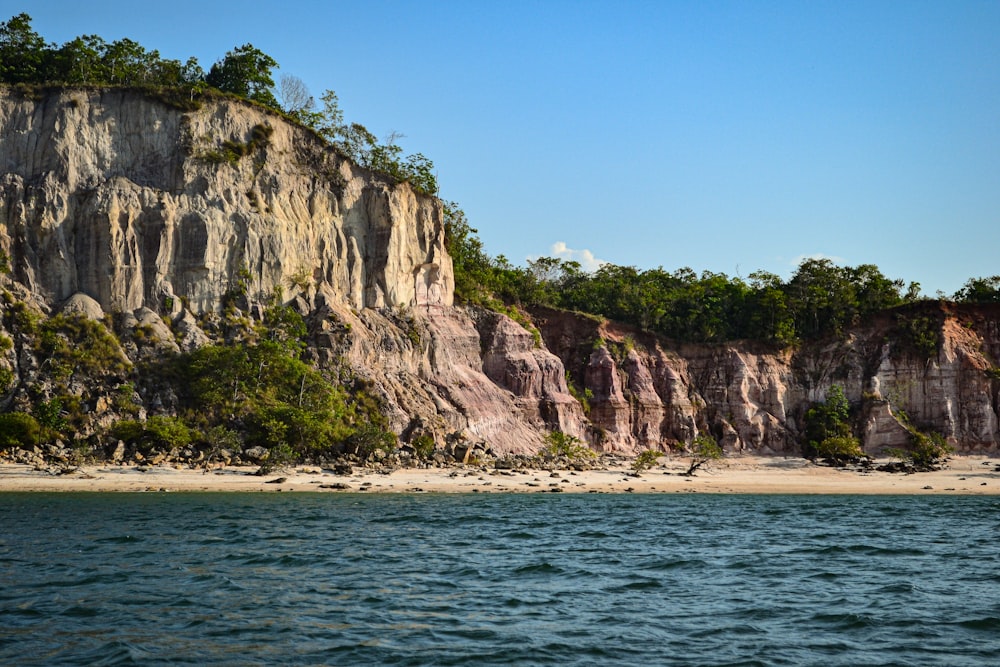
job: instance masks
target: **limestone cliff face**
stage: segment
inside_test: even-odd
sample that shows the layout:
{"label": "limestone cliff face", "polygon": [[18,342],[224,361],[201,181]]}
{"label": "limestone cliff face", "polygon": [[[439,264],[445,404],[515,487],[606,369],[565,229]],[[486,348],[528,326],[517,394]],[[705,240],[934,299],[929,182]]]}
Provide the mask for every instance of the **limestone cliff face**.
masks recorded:
{"label": "limestone cliff face", "polygon": [[[139,92],[119,89],[59,89],[31,99],[13,91],[0,91],[0,249],[11,258],[12,272],[7,291],[45,313],[74,309],[96,319],[112,313],[125,334],[138,331],[159,341],[157,349],[167,352],[197,347],[210,341],[198,322],[222,309],[228,295],[241,294],[249,317],[278,290],[309,320],[314,340],[311,350],[318,363],[345,363],[383,398],[392,426],[405,437],[411,431],[484,442],[497,452],[536,450],[547,430],[558,428],[583,435],[581,406],[567,394],[561,361],[530,344],[530,334],[504,316],[482,315],[478,322],[467,312],[453,309],[453,268],[445,247],[441,202],[351,164],[307,131],[257,107],[237,101],[209,101],[198,111],[181,111]],[[40,369],[30,350],[12,350],[0,363],[14,371],[17,385],[0,399],[6,405],[23,403]],[[151,409],[169,409],[170,396],[156,396]],[[87,394],[94,415],[100,401]]]}
{"label": "limestone cliff face", "polygon": [[884,448],[906,446],[909,436],[906,425],[943,434],[959,451],[995,451],[1000,445],[1000,374],[993,360],[1000,358],[1000,307],[962,307],[933,303],[914,307],[938,340],[937,352],[928,356],[911,348],[893,320],[907,313],[890,313],[834,343],[807,345],[794,351],[783,351],[750,344],[704,345],[675,345],[639,331],[566,313],[541,309],[534,315],[548,345],[561,357],[582,391],[590,391],[591,440],[601,449],[632,452],[688,441],[701,430],[713,433],[728,452],[799,454],[804,414],[812,402],[824,400],[831,385],[840,385],[860,416],[856,428],[868,453],[879,454]]}

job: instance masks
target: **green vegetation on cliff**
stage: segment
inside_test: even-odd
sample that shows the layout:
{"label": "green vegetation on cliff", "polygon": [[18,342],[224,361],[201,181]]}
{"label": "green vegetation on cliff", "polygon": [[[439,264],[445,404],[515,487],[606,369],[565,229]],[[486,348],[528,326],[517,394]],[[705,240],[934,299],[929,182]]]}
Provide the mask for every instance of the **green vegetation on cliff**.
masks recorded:
{"label": "green vegetation on cliff", "polygon": [[[119,340],[111,330],[111,318],[97,322],[79,314],[45,317],[16,302],[5,306],[3,323],[36,359],[29,390],[11,412],[0,416],[0,449],[75,441],[83,454],[100,456],[107,440],[125,442],[127,456],[151,457],[159,453],[176,457],[182,448],[205,452],[261,447],[267,460],[297,461],[326,459],[346,452],[366,457],[378,449],[394,449],[396,442],[378,401],[365,384],[340,367],[320,369],[304,360],[308,333],[304,320],[276,296],[257,323],[250,320],[232,304],[214,329],[219,341],[180,355],[157,354],[133,367],[124,353],[125,344],[156,346],[156,341],[138,341],[125,330]],[[154,405],[159,413],[143,418],[141,405]]]}
{"label": "green vegetation on cliff", "polygon": [[184,62],[163,58],[156,49],[151,51],[127,37],[108,43],[98,35],[83,35],[60,45],[48,43],[32,28],[30,15],[22,13],[0,24],[0,83],[17,86],[30,93],[33,87],[56,85],[129,86],[142,88],[159,98],[183,109],[196,109],[198,99],[213,91],[229,94],[257,103],[311,129],[359,165],[388,176],[399,182],[407,181],[419,192],[436,196],[438,188],[433,162],[420,153],[404,156],[395,133],[381,143],[362,124],[345,122],[335,93],[328,89],[321,97],[323,105],[320,110],[300,79],[286,73],[277,87],[272,74],[279,66],[275,59],[248,43],[230,50],[206,72],[193,56]]}
{"label": "green vegetation on cliff", "polygon": [[[680,341],[712,343],[743,339],[762,341],[783,346],[840,334],[877,313],[920,300],[920,284],[911,282],[904,291],[904,281],[887,277],[873,264],[842,268],[827,259],[805,259],[788,280],[764,271],[751,273],[748,280],[707,271],[697,274],[691,268],[641,270],[634,267],[605,264],[593,272],[585,272],[578,262],[546,257],[528,261],[526,267],[514,266],[504,256],[490,257],[459,205],[452,202],[444,204],[448,249],[454,261],[456,297],[463,302],[493,307],[497,301],[526,307],[547,306],[598,315]],[[908,315],[900,314],[896,327],[912,348],[926,358],[937,352],[936,323],[909,320]],[[1000,277],[972,279],[952,298],[963,303],[1000,302]]]}
{"label": "green vegetation on cliff", "polygon": [[[364,384],[338,368],[319,368],[305,352],[305,322],[276,298],[257,323],[229,312],[227,329],[213,332],[213,344],[165,360],[161,354],[135,368],[112,333],[114,323],[61,314],[48,318],[8,299],[3,312],[6,334],[0,335],[0,353],[10,357],[0,365],[0,396],[12,396],[19,381],[23,400],[0,420],[0,446],[35,445],[71,438],[83,430],[120,440],[140,454],[191,447],[217,451],[248,445],[268,449],[271,462],[321,458],[346,451],[364,457],[396,446],[377,400]],[[453,260],[457,299],[506,313],[541,337],[525,313],[535,305],[574,310],[626,323],[677,341],[711,343],[747,339],[784,347],[843,333],[877,313],[919,300],[920,285],[888,277],[872,264],[843,268],[826,259],[805,259],[789,279],[758,270],[745,279],[707,271],[648,269],[607,264],[590,273],[578,263],[544,256],[517,267],[504,256],[490,257],[459,205],[447,201],[443,207],[447,248]],[[433,195],[439,190],[432,162],[419,153],[404,157],[395,134],[380,142],[362,124],[346,122],[334,91],[325,91],[319,107],[301,81],[287,74],[274,84],[275,60],[248,43],[229,51],[205,73],[196,60],[169,60],[126,38],[110,43],[90,34],[60,45],[46,43],[31,27],[30,16],[21,14],[0,25],[0,81],[31,100],[49,85],[136,86],[187,109],[208,95],[234,95],[266,107],[311,130],[356,163]],[[842,391],[836,389],[805,413],[806,450],[809,455],[844,461],[859,454]],[[939,321],[901,308],[892,317],[894,348],[930,360],[941,346]],[[226,140],[218,151],[196,156],[212,164],[235,164],[268,141],[271,125],[257,125],[245,141]],[[1000,303],[1000,276],[970,279],[953,297],[968,303]],[[913,431],[915,457],[932,460],[942,454],[939,439]],[[573,458],[584,445],[558,431],[549,436],[553,454]],[[704,440],[691,446],[697,466],[716,455],[717,444]],[[589,389],[578,390],[569,381],[569,389],[588,410]],[[428,455],[435,445],[431,436],[421,436],[418,449]],[[118,422],[93,426],[102,411],[110,412]],[[0,252],[0,275],[9,272],[8,256]],[[307,287],[310,273],[304,268],[296,281]],[[149,332],[138,328],[131,334],[140,342]],[[410,329],[411,343],[420,344],[419,330]],[[156,406],[148,419],[141,405]]]}

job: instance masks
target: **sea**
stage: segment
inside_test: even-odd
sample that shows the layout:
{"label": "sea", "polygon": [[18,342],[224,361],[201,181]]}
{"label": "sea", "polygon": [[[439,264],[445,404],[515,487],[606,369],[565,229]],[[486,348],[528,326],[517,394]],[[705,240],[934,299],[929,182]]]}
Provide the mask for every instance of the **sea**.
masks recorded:
{"label": "sea", "polygon": [[297,493],[0,494],[0,665],[712,665],[900,665],[1000,665],[1000,498],[962,496],[898,496],[542,494],[349,494]]}

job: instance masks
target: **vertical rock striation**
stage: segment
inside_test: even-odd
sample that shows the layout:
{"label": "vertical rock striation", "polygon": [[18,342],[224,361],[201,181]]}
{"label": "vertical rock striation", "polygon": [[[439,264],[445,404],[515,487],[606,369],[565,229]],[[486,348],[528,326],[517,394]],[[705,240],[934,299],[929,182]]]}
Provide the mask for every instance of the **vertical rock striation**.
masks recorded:
{"label": "vertical rock striation", "polygon": [[[329,369],[344,363],[382,398],[392,427],[402,435],[431,432],[439,439],[482,441],[499,453],[537,450],[546,431],[558,429],[586,440],[596,449],[629,453],[690,442],[698,433],[712,432],[729,452],[798,454],[804,412],[836,383],[857,409],[856,429],[870,453],[906,443],[910,427],[938,431],[964,451],[995,451],[1000,443],[1000,308],[964,308],[935,302],[916,306],[936,349],[911,343],[890,312],[841,339],[782,351],[757,344],[681,345],[595,318],[542,309],[535,313],[543,343],[507,316],[453,306],[454,274],[446,248],[441,201],[352,164],[310,132],[260,107],[226,98],[207,102],[197,111],[184,111],[134,89],[63,89],[35,92],[0,89],[0,250],[11,258],[12,274],[1,277],[5,306],[0,335],[19,312],[75,312],[93,320],[113,318],[119,328],[156,342],[144,355],[186,352],[211,341],[199,324],[238,301],[251,319],[275,295],[294,306],[309,321],[311,359]],[[0,398],[0,408],[25,403],[42,362],[21,340],[0,352],[0,367],[17,380]],[[100,416],[114,401],[100,395],[86,409]],[[171,397],[158,395],[150,410],[168,410]]]}
{"label": "vertical rock striation", "polygon": [[1000,376],[995,361],[1000,350],[1000,307],[962,307],[932,302],[911,307],[910,312],[935,323],[933,331],[939,342],[936,353],[926,355],[912,348],[892,321],[907,312],[888,313],[865,327],[859,327],[842,340],[804,345],[793,350],[769,349],[759,344],[677,345],[634,329],[563,312],[537,308],[534,315],[546,341],[560,354],[570,372],[592,394],[590,416],[594,440],[604,449],[631,452],[687,443],[700,431],[712,432],[728,452],[799,454],[804,414],[812,403],[823,400],[833,384],[842,387],[859,416],[855,429],[868,453],[879,454],[886,448],[906,446],[910,439],[909,426],[942,434],[960,451],[996,451],[1000,443]]}
{"label": "vertical rock striation", "polygon": [[[555,356],[532,346],[530,334],[508,319],[487,314],[489,337],[479,335],[482,323],[453,307],[454,280],[451,261],[446,251],[441,201],[352,164],[308,131],[252,104],[231,100],[209,101],[198,111],[182,111],[138,91],[119,89],[55,89],[31,97],[14,90],[0,91],[0,249],[11,258],[13,287],[42,312],[55,312],[68,303],[84,303],[162,338],[160,316],[171,322],[177,343],[168,334],[165,347],[190,349],[208,342],[197,321],[220,311],[238,294],[251,313],[278,293],[308,317],[314,329],[313,356],[320,362],[347,364],[382,396],[392,424],[402,434],[419,426],[440,436],[484,441],[496,451],[535,451],[549,428],[582,434],[580,405],[567,394],[561,363]],[[6,362],[18,376],[20,393],[36,369],[13,356]]]}

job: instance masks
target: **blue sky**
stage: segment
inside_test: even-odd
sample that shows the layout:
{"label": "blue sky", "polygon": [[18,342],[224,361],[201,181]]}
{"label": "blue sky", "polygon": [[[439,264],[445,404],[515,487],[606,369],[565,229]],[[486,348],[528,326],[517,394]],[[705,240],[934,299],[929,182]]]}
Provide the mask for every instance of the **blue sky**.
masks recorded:
{"label": "blue sky", "polygon": [[644,268],[707,270],[745,277],[757,269],[789,277],[803,256],[824,256],[844,265],[876,264],[890,277],[922,283],[924,294],[953,293],[970,277],[1000,274],[1000,2],[848,1],[777,2],[405,1],[168,2],[147,4],[119,0],[2,2],[1,20],[26,11],[44,38],[61,43],[81,34],[98,34],[109,41],[127,36],[171,59],[195,56],[206,69],[231,48],[249,42],[277,59],[282,71],[301,77],[317,98],[326,89],[336,90],[348,121],[361,122],[378,136],[401,131],[404,150],[424,154],[435,162],[443,196],[462,205],[492,255],[505,254],[514,264],[542,255],[597,259]]}

